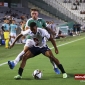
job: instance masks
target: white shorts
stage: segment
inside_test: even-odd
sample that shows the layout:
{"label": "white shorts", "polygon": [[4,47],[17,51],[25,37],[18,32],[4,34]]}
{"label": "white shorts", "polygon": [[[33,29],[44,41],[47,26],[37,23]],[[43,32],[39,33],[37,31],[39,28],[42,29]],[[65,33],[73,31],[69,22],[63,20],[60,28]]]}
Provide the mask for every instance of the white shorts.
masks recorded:
{"label": "white shorts", "polygon": [[10,33],[10,36],[12,36],[16,37],[16,33]]}
{"label": "white shorts", "polygon": [[35,43],[32,39],[27,39],[26,42],[27,43],[23,46],[31,47],[36,44]]}

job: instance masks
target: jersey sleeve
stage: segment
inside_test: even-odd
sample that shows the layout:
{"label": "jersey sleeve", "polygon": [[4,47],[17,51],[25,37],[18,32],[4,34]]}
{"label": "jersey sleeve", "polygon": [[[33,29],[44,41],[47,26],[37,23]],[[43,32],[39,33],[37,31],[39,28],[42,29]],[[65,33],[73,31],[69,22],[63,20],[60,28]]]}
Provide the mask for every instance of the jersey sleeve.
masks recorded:
{"label": "jersey sleeve", "polygon": [[29,29],[25,31],[21,31],[21,34],[24,35],[28,35],[30,31],[30,29]]}
{"label": "jersey sleeve", "polygon": [[43,23],[42,25],[45,29],[46,27],[46,22],[43,20],[42,19]]}
{"label": "jersey sleeve", "polygon": [[48,30],[42,29],[41,28],[43,37],[46,37],[48,40],[50,38],[50,34],[46,31]]}

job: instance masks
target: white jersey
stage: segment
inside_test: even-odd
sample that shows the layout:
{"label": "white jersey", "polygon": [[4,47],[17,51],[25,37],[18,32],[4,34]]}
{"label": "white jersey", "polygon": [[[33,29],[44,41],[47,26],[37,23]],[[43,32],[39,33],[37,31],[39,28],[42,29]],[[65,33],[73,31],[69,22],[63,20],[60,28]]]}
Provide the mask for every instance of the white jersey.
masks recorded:
{"label": "white jersey", "polygon": [[21,34],[24,35],[30,35],[32,40],[35,42],[34,46],[36,47],[40,47],[41,48],[46,46],[46,41],[45,36],[48,40],[50,38],[50,34],[44,29],[40,28],[37,28],[37,33],[36,34],[32,33],[33,32],[29,29],[25,31],[22,31]]}

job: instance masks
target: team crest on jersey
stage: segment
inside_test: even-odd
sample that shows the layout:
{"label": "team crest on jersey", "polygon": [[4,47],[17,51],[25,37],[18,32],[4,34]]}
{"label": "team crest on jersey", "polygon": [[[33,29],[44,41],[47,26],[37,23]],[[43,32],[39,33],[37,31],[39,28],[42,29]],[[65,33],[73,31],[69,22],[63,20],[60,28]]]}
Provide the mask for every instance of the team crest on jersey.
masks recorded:
{"label": "team crest on jersey", "polygon": [[39,31],[37,34],[37,37],[41,37]]}

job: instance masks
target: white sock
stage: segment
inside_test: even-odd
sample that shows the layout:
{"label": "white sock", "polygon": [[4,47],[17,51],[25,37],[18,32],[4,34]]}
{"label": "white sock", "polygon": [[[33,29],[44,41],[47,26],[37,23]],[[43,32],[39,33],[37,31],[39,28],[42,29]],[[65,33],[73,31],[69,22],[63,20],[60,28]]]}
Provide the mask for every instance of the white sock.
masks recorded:
{"label": "white sock", "polygon": [[11,41],[9,41],[9,45],[12,45]]}
{"label": "white sock", "polygon": [[54,65],[53,64],[54,68],[57,68],[57,66],[53,61]]}
{"label": "white sock", "polygon": [[15,67],[21,59],[22,55],[26,52],[22,51],[16,58],[14,61]]}
{"label": "white sock", "polygon": [[13,38],[11,38],[11,42],[13,43],[15,39]]}
{"label": "white sock", "polygon": [[53,68],[57,68],[57,65],[51,60],[50,59],[51,64],[52,62]]}

